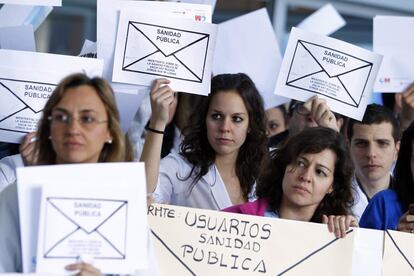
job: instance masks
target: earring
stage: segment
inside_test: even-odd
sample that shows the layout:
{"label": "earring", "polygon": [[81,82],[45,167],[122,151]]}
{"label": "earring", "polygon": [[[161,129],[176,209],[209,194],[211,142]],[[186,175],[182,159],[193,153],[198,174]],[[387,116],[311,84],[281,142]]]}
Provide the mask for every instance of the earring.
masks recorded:
{"label": "earring", "polygon": [[112,144],[112,139],[110,139],[106,142],[109,144]]}
{"label": "earring", "polygon": [[49,140],[52,140],[52,136],[50,134],[48,137]]}

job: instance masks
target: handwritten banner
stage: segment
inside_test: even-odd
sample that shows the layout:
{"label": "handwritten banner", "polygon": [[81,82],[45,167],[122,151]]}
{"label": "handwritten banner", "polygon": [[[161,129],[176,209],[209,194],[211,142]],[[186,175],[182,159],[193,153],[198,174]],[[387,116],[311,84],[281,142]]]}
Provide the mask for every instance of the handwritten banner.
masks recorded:
{"label": "handwritten banner", "polygon": [[160,275],[171,275],[171,271],[178,275],[307,275],[316,273],[320,275],[351,275],[354,238],[354,229],[349,230],[347,237],[343,239],[336,239],[333,234],[328,232],[327,225],[279,219],[273,219],[206,210],[157,204],[148,207],[148,216],[157,259],[159,265]]}

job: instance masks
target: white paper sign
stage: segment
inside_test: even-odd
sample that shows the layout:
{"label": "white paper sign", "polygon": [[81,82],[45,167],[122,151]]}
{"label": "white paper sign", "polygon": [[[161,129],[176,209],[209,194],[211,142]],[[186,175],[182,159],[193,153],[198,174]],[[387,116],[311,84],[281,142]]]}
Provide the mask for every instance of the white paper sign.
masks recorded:
{"label": "white paper sign", "polygon": [[138,86],[138,93],[125,93],[125,91],[121,93],[119,92],[115,92],[116,103],[120,114],[121,127],[123,132],[126,133],[128,130],[132,122],[137,111],[141,104],[144,97],[148,95],[149,91],[149,87],[142,86]]}
{"label": "white paper sign", "polygon": [[47,6],[62,6],[62,0],[0,0],[0,3],[10,4],[27,5]]}
{"label": "white paper sign", "polygon": [[31,51],[36,52],[36,48],[35,41],[33,26],[31,25],[20,25],[22,26],[0,27],[0,49],[6,49],[24,51]]}
{"label": "white paper sign", "polygon": [[93,258],[93,264],[104,273],[117,274],[132,274],[135,270],[147,267],[147,240],[145,175],[143,163],[131,162],[129,163],[111,163],[41,166],[26,167],[17,169],[19,207],[23,265],[24,272],[33,272],[35,268],[37,273],[56,273],[63,274],[65,265],[76,262],[78,255],[86,255]]}
{"label": "white paper sign", "polygon": [[414,52],[413,54],[414,36],[408,35],[414,27],[414,17],[381,16],[377,16],[374,18],[373,33],[373,48],[374,52],[384,55],[384,58],[379,71],[374,87],[374,92],[403,92],[406,87],[414,82]]}
{"label": "white paper sign", "polygon": [[[97,50],[98,58],[104,59],[104,77],[108,80],[112,79],[114,55],[120,10],[124,9],[152,13],[159,15],[174,16],[191,19],[202,22],[207,22],[211,23],[212,17],[211,5],[202,5],[179,3],[174,3],[151,1],[138,1],[116,0],[97,0]],[[120,84],[112,85],[116,92],[130,91],[134,89],[134,85]]]}
{"label": "white paper sign", "polygon": [[97,58],[97,47],[96,42],[93,42],[87,39],[85,39],[85,41],[80,52],[78,56],[85,57],[93,58]]}
{"label": "white paper sign", "polygon": [[122,10],[118,30],[114,64],[113,81],[149,86],[156,78],[165,77],[169,79],[171,88],[178,91],[204,95],[208,95],[210,89],[211,69],[217,30],[216,25],[205,23],[197,23],[192,20],[145,14]]}
{"label": "white paper sign", "polygon": [[322,98],[326,99],[328,104],[333,111],[358,120],[362,119],[369,99],[372,92],[372,87],[382,59],[382,56],[345,42],[335,39],[307,32],[297,28],[293,28],[291,32],[279,75],[276,88],[276,94],[298,100],[305,101],[315,94]]}
{"label": "white paper sign", "polygon": [[61,80],[68,75],[74,73],[85,73],[90,76],[102,76],[103,64],[102,60],[59,55],[31,52],[7,50],[0,49],[0,60],[2,61],[0,65],[0,141],[15,143],[19,143],[23,136],[27,133],[37,130],[37,123],[41,117],[43,108],[54,89]]}
{"label": "white paper sign", "polygon": [[308,31],[328,36],[341,28],[346,25],[346,22],[331,3],[328,3],[310,15],[297,25],[297,27],[302,29]]}
{"label": "white paper sign", "polygon": [[35,31],[46,18],[53,9],[53,7],[49,6],[37,6],[21,5],[5,4],[0,10],[0,27],[15,26],[28,25],[32,25]]}
{"label": "white paper sign", "polygon": [[226,73],[237,73],[241,72],[246,74],[252,79],[263,98],[266,110],[286,102],[290,99],[274,95],[274,91],[282,59],[276,37],[266,9],[264,8],[225,22],[218,25],[218,32],[215,52],[213,66],[213,71],[214,75]]}

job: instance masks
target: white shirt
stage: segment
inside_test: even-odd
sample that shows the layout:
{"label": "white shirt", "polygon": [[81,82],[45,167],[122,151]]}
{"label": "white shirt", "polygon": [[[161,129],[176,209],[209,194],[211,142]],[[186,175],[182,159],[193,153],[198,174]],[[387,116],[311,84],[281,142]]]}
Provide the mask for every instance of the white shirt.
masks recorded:
{"label": "white shirt", "polygon": [[11,272],[22,272],[22,259],[21,252],[20,229],[18,207],[17,185],[14,183],[7,186],[0,194],[0,223],[1,227],[0,236],[0,273]]}
{"label": "white shirt", "polygon": [[[362,215],[368,205],[370,201],[370,199],[363,189],[361,187],[358,182],[355,175],[354,176],[352,180],[352,191],[354,200],[354,204],[351,209],[351,213],[352,212],[354,216],[358,221],[359,222]],[[390,177],[392,178],[392,176],[390,173]]]}
{"label": "white shirt", "polygon": [[17,155],[13,155],[5,157],[0,160],[0,191],[1,191],[7,186],[15,182],[16,180],[16,168],[24,166],[23,161],[20,154],[15,154]]}
{"label": "white shirt", "polygon": [[369,201],[368,197],[359,185],[357,180],[355,176],[354,176],[352,180],[352,191],[354,200],[354,204],[351,209],[352,213],[359,223],[359,221],[364,211],[368,205]]}
{"label": "white shirt", "polygon": [[[187,176],[191,173],[192,165],[185,158],[177,153],[171,153],[161,160],[160,169],[157,186],[154,192],[154,198],[157,203],[161,203],[213,210],[221,210],[233,205],[230,199],[228,192],[216,166],[214,165],[210,166],[208,172],[192,187],[193,178]],[[255,200],[255,187],[253,187],[248,197],[250,202]]]}

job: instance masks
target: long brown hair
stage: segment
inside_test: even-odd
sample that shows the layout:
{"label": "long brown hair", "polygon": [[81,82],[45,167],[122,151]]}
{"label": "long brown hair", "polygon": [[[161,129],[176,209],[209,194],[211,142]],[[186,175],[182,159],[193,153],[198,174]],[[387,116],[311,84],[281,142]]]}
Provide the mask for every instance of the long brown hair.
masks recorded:
{"label": "long brown hair", "polygon": [[206,118],[209,106],[212,99],[217,93],[222,92],[229,93],[235,91],[242,98],[248,112],[249,120],[249,130],[245,142],[240,148],[236,162],[236,174],[239,179],[241,188],[243,195],[246,200],[253,187],[260,170],[261,164],[268,152],[264,110],[263,101],[254,83],[246,74],[240,73],[236,74],[223,74],[215,76],[211,81],[211,93],[206,97],[202,99],[192,115],[193,123],[184,130],[185,137],[181,145],[181,155],[185,157],[192,166],[192,170],[188,176],[181,177],[183,180],[191,177],[193,179],[190,191],[202,177],[207,173],[209,168],[215,161],[216,153],[209,143],[207,136]]}

